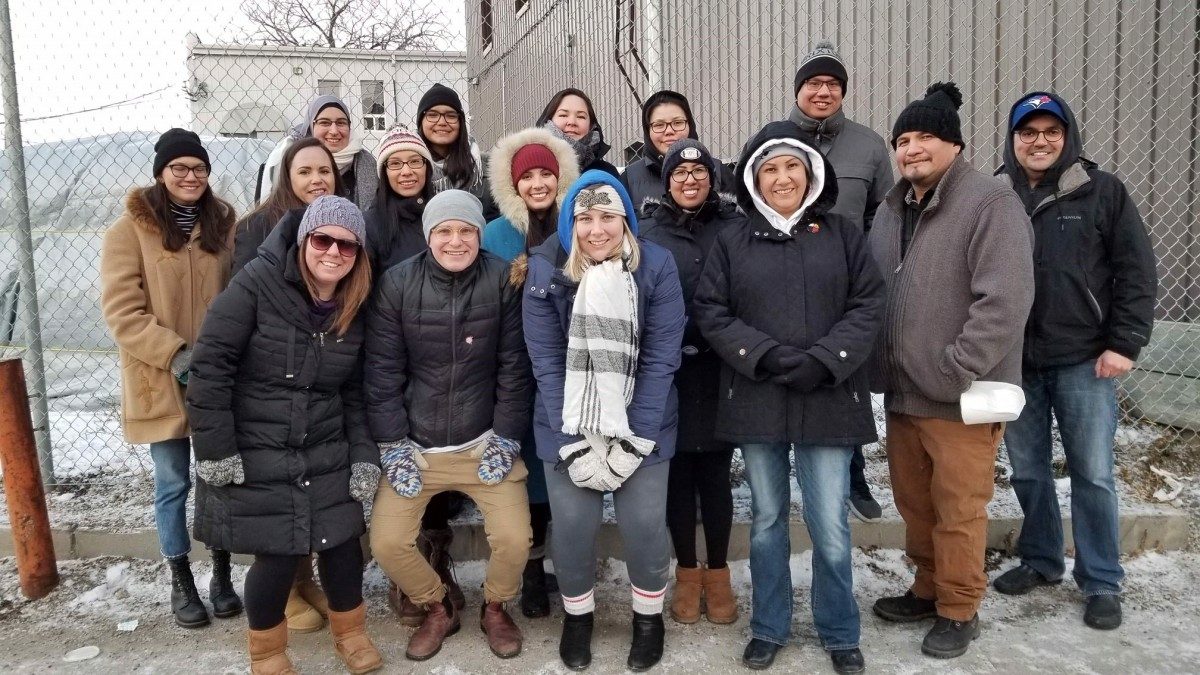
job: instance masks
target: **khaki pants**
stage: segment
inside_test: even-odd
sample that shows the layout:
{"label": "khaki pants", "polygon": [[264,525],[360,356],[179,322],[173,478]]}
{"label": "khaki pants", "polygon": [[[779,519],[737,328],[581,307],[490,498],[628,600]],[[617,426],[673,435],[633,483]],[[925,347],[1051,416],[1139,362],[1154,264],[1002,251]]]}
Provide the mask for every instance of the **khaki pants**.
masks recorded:
{"label": "khaki pants", "polygon": [[918,568],[911,590],[918,597],[936,600],[938,616],[966,622],[975,615],[986,589],[987,579],[984,567],[988,518],[986,508],[993,495],[996,452],[1004,430],[1003,423],[967,425],[960,422],[888,413],[886,447],[896,505],[906,524],[906,552]]}
{"label": "khaki pants", "polygon": [[485,602],[504,602],[517,596],[532,540],[526,483],[528,472],[523,462],[518,456],[509,475],[499,485],[489,486],[481,483],[477,474],[479,460],[464,451],[424,455],[429,467],[421,472],[423,488],[420,494],[411,499],[398,496],[384,475],[375,499],[370,527],[370,542],[374,557],[397,586],[417,604],[439,603],[445,594],[445,589],[438,575],[417,549],[416,544],[423,514],[431,497],[446,491],[458,491],[466,494],[477,504],[483,516],[485,532],[491,549],[484,586]]}

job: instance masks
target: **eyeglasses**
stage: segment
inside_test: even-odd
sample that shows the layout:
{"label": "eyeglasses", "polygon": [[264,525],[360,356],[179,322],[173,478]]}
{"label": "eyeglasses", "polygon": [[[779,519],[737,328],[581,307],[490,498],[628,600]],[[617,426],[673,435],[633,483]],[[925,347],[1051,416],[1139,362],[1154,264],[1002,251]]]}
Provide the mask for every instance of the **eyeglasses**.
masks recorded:
{"label": "eyeglasses", "polygon": [[836,80],[819,80],[810,78],[804,82],[803,86],[805,90],[814,93],[819,92],[822,87],[826,87],[832,95],[842,92],[842,85],[840,81]]}
{"label": "eyeglasses", "polygon": [[671,179],[677,183],[685,183],[689,176],[698,181],[702,181],[708,178],[709,172],[707,168],[700,166],[689,170],[679,168],[673,171],[670,175]]}
{"label": "eyeglasses", "polygon": [[1026,144],[1030,144],[1035,143],[1039,136],[1043,136],[1047,142],[1053,143],[1062,139],[1066,130],[1058,126],[1041,131],[1026,127],[1018,130],[1016,134],[1020,141]]}
{"label": "eyeglasses", "polygon": [[389,159],[385,165],[387,170],[392,171],[401,171],[406,166],[415,171],[421,170],[426,164],[426,160],[422,157],[416,157],[406,161],[398,159]]}
{"label": "eyeglasses", "polygon": [[334,126],[341,130],[348,130],[350,127],[350,120],[345,118],[336,119],[336,120],[325,118],[317,118],[314,122],[314,126],[321,129],[326,130]]}
{"label": "eyeglasses", "polygon": [[456,112],[452,111],[448,112],[442,112],[430,110],[423,115],[425,121],[431,124],[436,124],[443,119],[450,125],[458,124],[460,120],[460,115]]}
{"label": "eyeglasses", "polygon": [[189,172],[194,174],[196,178],[205,179],[209,174],[209,167],[204,164],[193,166],[175,163],[167,165],[170,169],[173,176],[177,178],[185,178]]}
{"label": "eyeglasses", "polygon": [[347,240],[338,238],[322,233],[317,232],[309,235],[308,240],[313,249],[319,252],[325,252],[336,244],[339,255],[344,258],[352,258],[357,255],[361,244],[355,240]]}
{"label": "eyeglasses", "polygon": [[431,233],[431,239],[436,239],[444,242],[448,242],[454,239],[456,234],[462,241],[472,241],[479,235],[479,229],[473,226],[465,225],[463,226],[447,226],[434,228]]}
{"label": "eyeglasses", "polygon": [[652,132],[660,134],[665,132],[668,126],[673,130],[677,132],[684,132],[688,127],[688,120],[680,118],[669,121],[659,121],[653,122],[648,126]]}

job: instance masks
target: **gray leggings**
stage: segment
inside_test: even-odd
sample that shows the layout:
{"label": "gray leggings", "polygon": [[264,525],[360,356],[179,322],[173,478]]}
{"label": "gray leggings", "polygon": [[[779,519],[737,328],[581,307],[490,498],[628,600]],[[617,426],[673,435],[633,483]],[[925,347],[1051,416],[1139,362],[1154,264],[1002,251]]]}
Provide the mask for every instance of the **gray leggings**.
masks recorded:
{"label": "gray leggings", "polygon": [[[648,591],[657,591],[666,587],[670,560],[669,540],[666,523],[666,498],[670,461],[637,469],[613,495],[617,525],[621,535],[629,579],[635,587]],[[596,542],[603,516],[603,494],[594,490],[578,487],[565,475],[554,470],[554,464],[546,462],[545,473],[553,517],[552,542],[554,569],[563,596],[580,596],[593,589],[596,578]]]}

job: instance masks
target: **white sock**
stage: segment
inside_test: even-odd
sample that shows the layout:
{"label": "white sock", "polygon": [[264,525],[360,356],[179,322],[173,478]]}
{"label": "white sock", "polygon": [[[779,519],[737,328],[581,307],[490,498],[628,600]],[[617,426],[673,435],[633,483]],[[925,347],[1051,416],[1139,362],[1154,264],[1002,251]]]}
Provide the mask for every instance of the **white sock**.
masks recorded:
{"label": "white sock", "polygon": [[666,588],[665,586],[660,590],[655,592],[642,590],[631,584],[632,598],[632,607],[634,612],[647,615],[658,614],[663,612],[664,601]]}
{"label": "white sock", "polygon": [[595,608],[594,589],[591,589],[584,594],[574,597],[562,596],[565,611],[569,614],[574,615],[581,615],[593,612]]}

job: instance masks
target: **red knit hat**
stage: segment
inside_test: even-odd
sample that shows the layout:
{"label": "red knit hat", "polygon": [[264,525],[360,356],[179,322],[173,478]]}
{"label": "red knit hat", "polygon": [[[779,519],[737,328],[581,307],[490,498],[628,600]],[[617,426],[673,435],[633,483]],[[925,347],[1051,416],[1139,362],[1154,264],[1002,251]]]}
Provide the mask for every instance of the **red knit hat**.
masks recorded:
{"label": "red knit hat", "polygon": [[559,176],[559,164],[554,154],[547,146],[536,143],[532,143],[522,146],[514,155],[511,166],[511,175],[513,186],[517,184],[520,178],[525,172],[535,168],[545,169],[557,177]]}

